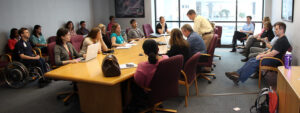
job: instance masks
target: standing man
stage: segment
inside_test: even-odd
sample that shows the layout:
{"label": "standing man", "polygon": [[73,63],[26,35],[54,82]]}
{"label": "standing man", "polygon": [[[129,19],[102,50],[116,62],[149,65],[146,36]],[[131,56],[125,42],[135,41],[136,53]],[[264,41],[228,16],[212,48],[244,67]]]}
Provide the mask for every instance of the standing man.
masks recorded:
{"label": "standing man", "polygon": [[137,27],[137,23],[135,19],[132,19],[130,22],[132,28],[128,31],[128,39],[127,37],[128,41],[129,42],[133,40],[139,40],[139,38],[143,38],[144,37],[144,33]]}
{"label": "standing man", "polygon": [[250,34],[253,34],[254,32],[254,26],[251,21],[252,19],[252,17],[251,16],[247,16],[247,21],[245,25],[243,26],[242,30],[238,31],[235,31],[234,36],[233,34],[232,45],[232,51],[229,52],[236,52],[236,44],[238,39],[245,37]]}
{"label": "standing man", "polygon": [[80,35],[87,35],[89,32],[88,28],[87,30],[86,27],[86,22],[84,21],[80,21],[80,27],[77,31],[77,34]]}
{"label": "standing man", "polygon": [[213,29],[210,22],[205,18],[199,15],[197,17],[195,10],[192,9],[187,12],[187,17],[188,15],[189,19],[194,21],[194,25],[193,27],[194,31],[198,33],[200,35],[201,35],[204,41],[206,48],[208,48],[211,40],[212,40],[213,36]]}

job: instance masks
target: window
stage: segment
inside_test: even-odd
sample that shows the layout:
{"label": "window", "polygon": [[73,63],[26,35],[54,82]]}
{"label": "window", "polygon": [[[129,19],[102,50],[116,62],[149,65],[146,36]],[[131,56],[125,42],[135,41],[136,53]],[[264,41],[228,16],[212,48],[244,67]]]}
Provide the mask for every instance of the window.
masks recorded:
{"label": "window", "polygon": [[198,15],[203,16],[213,22],[217,25],[223,26],[222,40],[221,41],[222,45],[226,45],[231,44],[233,34],[235,30],[239,30],[241,26],[245,24],[246,20],[246,16],[252,16],[252,20],[255,24],[255,34],[260,32],[262,27],[261,23],[263,16],[263,4],[264,0],[154,0],[155,6],[155,23],[159,23],[159,17],[164,16],[168,25],[169,31],[173,28],[178,28],[185,24],[189,24],[193,25],[193,23],[186,15],[189,9],[194,9]]}

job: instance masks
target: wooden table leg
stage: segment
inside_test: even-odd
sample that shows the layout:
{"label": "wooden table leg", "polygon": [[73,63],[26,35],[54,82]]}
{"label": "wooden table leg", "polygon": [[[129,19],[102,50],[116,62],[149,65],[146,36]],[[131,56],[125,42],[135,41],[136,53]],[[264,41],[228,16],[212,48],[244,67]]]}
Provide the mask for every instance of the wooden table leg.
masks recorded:
{"label": "wooden table leg", "polygon": [[78,87],[78,91],[80,102],[81,111],[85,113],[122,113],[122,100],[121,93],[120,84],[117,84],[113,86],[108,86],[96,84],[82,83],[77,83]]}

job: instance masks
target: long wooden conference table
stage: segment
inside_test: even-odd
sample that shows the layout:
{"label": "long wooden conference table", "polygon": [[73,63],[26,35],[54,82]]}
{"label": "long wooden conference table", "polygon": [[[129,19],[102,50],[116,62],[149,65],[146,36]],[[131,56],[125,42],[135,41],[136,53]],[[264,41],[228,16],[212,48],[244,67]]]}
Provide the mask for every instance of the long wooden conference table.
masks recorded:
{"label": "long wooden conference table", "polygon": [[[84,63],[80,63],[70,64],[60,67],[45,74],[46,77],[64,80],[74,81],[77,82],[81,111],[85,113],[122,113],[122,99],[121,88],[120,83],[132,77],[135,72],[136,68],[121,69],[121,75],[117,77],[104,77],[101,67],[102,61],[105,55],[100,54],[94,59]],[[137,64],[144,61],[147,61],[147,56],[143,53],[142,45],[145,39],[140,39],[142,40],[136,42],[137,45],[133,46],[128,49],[115,49],[114,55],[117,57],[119,64],[133,63]],[[166,45],[162,46],[159,46],[159,53],[165,53],[168,49]],[[153,40],[165,42],[169,38],[160,37]],[[141,53],[144,56],[140,56]]]}

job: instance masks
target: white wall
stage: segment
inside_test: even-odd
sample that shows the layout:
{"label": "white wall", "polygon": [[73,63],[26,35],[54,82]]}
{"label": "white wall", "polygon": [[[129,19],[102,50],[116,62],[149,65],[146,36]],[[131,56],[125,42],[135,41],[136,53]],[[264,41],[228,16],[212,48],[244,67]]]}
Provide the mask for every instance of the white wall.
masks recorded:
{"label": "white wall", "polygon": [[1,0],[0,3],[0,43],[0,54],[2,54],[3,50],[6,45],[9,34],[11,28],[17,28],[26,27],[32,29],[35,24],[38,24],[42,26],[42,32],[46,39],[50,36],[56,35],[57,28],[63,27],[61,26],[69,20],[72,20],[75,25],[75,31],[78,26],[78,24],[81,20],[85,20],[87,23],[87,27],[90,28],[94,23],[93,11],[92,6],[92,0]]}
{"label": "white wall", "polygon": [[300,44],[299,34],[297,29],[299,29],[300,21],[299,22],[300,18],[300,4],[299,0],[294,0],[294,17],[293,22],[287,22],[282,20],[281,17],[281,1],[283,0],[273,0],[272,3],[272,17],[271,19],[272,23],[279,21],[284,21],[282,22],[286,23],[287,27],[286,31],[286,35],[293,48],[293,53],[292,51],[293,56],[293,60],[292,65],[296,65],[300,64],[300,50],[299,52],[300,47],[299,42]]}
{"label": "white wall", "polygon": [[[104,23],[106,26],[109,22],[109,16],[113,15],[114,17],[115,13],[115,0],[94,0],[93,4],[94,8],[95,23],[96,25],[100,23]],[[142,24],[146,24],[147,23],[152,24],[153,19],[152,18],[151,2],[154,0],[146,0],[144,1],[145,9],[145,18],[134,18],[138,23],[139,24],[138,27],[141,28]],[[124,30],[128,27],[132,27],[130,25],[130,20],[133,18],[116,18],[116,22],[120,24],[122,29],[123,30]]]}
{"label": "white wall", "polygon": [[264,0],[264,16],[266,16],[271,17],[272,13],[272,0]]}

